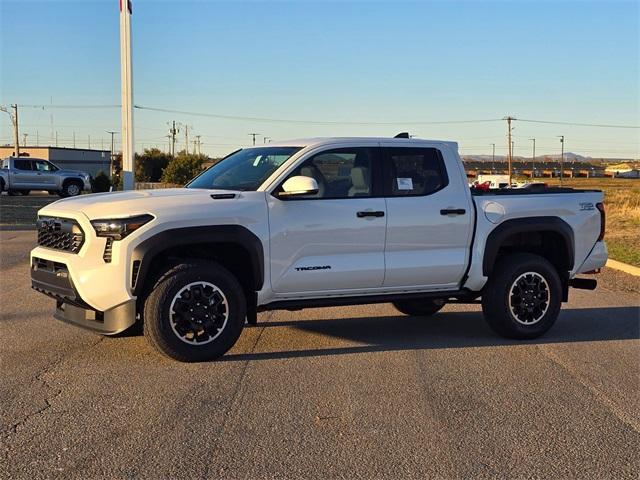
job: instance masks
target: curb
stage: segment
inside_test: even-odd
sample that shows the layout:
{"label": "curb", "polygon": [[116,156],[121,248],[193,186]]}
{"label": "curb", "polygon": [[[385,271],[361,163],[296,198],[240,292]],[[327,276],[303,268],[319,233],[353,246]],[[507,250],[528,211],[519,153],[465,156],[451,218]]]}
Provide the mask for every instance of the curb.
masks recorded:
{"label": "curb", "polygon": [[35,231],[37,229],[36,228],[35,224],[0,224],[0,231],[26,231],[31,230]]}
{"label": "curb", "polygon": [[621,271],[631,275],[640,277],[640,268],[621,262],[611,259],[607,259],[606,267]]}

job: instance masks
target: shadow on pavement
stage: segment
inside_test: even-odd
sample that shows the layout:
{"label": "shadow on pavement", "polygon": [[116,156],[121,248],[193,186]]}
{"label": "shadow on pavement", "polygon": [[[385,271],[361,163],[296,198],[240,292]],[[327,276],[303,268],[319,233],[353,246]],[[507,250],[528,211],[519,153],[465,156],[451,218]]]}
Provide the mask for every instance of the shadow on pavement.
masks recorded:
{"label": "shadow on pavement", "polygon": [[220,361],[262,360],[335,355],[372,352],[410,350],[541,344],[639,339],[640,333],[640,307],[608,307],[587,309],[563,309],[555,326],[544,336],[535,340],[523,341],[510,340],[500,337],[489,328],[479,312],[442,312],[430,318],[399,316],[364,317],[321,320],[279,321],[261,323],[257,327],[291,327],[301,331],[367,344],[354,346],[305,350],[227,354]]}

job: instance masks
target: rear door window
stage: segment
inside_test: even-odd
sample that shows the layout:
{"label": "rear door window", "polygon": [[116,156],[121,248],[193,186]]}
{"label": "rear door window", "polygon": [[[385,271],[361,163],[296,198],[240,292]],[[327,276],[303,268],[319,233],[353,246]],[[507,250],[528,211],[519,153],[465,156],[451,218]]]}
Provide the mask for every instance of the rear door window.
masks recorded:
{"label": "rear door window", "polygon": [[14,165],[15,169],[20,170],[24,170],[28,171],[32,170],[32,164],[31,160],[17,159],[15,160],[14,161]]}
{"label": "rear door window", "polygon": [[422,196],[434,193],[442,189],[448,184],[448,180],[441,152],[435,148],[386,148],[385,163],[385,196]]}

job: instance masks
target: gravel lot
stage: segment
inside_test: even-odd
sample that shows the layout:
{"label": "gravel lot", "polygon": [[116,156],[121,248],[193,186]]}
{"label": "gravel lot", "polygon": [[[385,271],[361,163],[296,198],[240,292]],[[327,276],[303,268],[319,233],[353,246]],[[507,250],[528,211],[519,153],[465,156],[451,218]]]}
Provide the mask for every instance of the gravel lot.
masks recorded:
{"label": "gravel lot", "polygon": [[638,280],[606,270],[596,292],[574,291],[555,328],[539,341],[513,342],[496,337],[483,322],[477,306],[450,306],[431,320],[401,316],[389,305],[304,310],[300,312],[271,312],[259,315],[259,326],[246,328],[237,346],[220,362],[183,365],[158,356],[141,337],[105,338],[52,320],[53,301],[29,289],[28,253],[34,242],[34,232],[0,232],[2,264],[0,330],[0,405],[1,446],[0,479],[69,478],[421,478],[638,478],[640,467],[640,361]]}

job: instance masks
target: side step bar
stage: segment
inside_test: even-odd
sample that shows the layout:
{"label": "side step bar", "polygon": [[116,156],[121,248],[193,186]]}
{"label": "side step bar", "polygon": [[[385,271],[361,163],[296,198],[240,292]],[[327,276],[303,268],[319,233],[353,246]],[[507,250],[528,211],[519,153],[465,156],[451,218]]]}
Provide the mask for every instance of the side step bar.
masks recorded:
{"label": "side step bar", "polygon": [[569,280],[569,286],[574,288],[588,290],[595,290],[597,286],[597,280],[593,279],[575,278]]}

